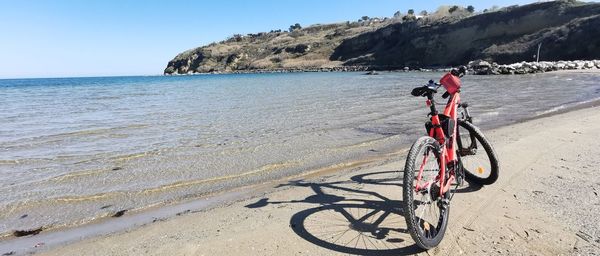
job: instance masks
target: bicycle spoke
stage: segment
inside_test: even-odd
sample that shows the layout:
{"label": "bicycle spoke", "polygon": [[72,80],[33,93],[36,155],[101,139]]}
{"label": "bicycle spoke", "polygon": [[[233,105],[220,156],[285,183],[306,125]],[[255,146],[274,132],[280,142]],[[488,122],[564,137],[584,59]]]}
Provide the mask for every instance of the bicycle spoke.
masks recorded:
{"label": "bicycle spoke", "polygon": [[372,239],[367,239],[367,241],[368,241],[372,244],[375,249],[380,249],[374,244],[376,243],[372,243],[374,242],[370,240]]}
{"label": "bicycle spoke", "polygon": [[364,236],[361,232],[361,235],[363,243],[365,249],[369,248],[368,247],[365,240],[365,234]]}
{"label": "bicycle spoke", "polygon": [[335,241],[332,242],[335,243],[341,238],[349,231],[352,229],[348,229],[342,233]]}

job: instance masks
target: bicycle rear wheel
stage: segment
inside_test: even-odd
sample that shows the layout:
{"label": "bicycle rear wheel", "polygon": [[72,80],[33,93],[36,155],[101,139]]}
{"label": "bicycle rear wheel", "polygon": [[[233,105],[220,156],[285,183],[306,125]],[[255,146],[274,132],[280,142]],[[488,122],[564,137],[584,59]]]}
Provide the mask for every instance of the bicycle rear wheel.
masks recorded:
{"label": "bicycle rear wheel", "polygon": [[493,148],[490,143],[479,129],[469,122],[459,121],[457,142],[458,146],[457,153],[465,174],[465,178],[469,181],[481,185],[488,185],[493,183],[498,179],[499,171],[499,166],[497,156]]}
{"label": "bicycle rear wheel", "polygon": [[412,146],[407,157],[404,171],[403,188],[403,200],[405,217],[408,229],[411,236],[419,247],[426,249],[430,249],[438,245],[443,238],[447,225],[449,213],[448,197],[450,193],[446,192],[444,195],[440,196],[439,176],[440,166],[440,145],[434,138],[428,137],[421,137]]}

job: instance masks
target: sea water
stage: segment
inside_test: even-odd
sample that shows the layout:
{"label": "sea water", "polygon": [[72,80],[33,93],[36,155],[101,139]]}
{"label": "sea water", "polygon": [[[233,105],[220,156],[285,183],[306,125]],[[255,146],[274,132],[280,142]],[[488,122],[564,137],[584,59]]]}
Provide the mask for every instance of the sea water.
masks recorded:
{"label": "sea water", "polygon": [[[50,228],[78,225],[112,215],[118,211],[139,209],[197,198],[221,191],[298,174],[330,166],[343,166],[347,163],[408,147],[416,137],[423,135],[428,111],[423,99],[409,96],[412,88],[440,78],[442,73],[384,73],[374,76],[366,76],[359,73],[315,73],[132,77],[25,79],[0,80],[0,237],[7,236],[14,230],[25,230],[39,227]],[[508,124],[600,97],[600,75],[589,73],[547,73],[521,76],[468,76],[463,79],[462,100],[469,102],[476,125],[487,128]]]}

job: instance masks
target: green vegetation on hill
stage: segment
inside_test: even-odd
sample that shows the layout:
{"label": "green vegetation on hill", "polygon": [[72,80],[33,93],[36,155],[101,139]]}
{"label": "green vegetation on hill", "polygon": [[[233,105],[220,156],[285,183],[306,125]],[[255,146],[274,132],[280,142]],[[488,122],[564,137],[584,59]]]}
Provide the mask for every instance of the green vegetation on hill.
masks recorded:
{"label": "green vegetation on hill", "polygon": [[367,19],[360,22],[351,22],[321,25],[314,25],[303,28],[299,24],[291,25],[289,31],[274,31],[267,33],[262,33],[243,35],[235,35],[224,41],[193,49],[177,55],[169,64],[165,71],[166,74],[177,73],[181,74],[192,73],[221,72],[230,72],[238,70],[287,69],[300,69],[320,67],[330,67],[339,66],[344,63],[329,60],[329,57],[337,46],[345,39],[365,33],[393,23],[391,20]]}
{"label": "green vegetation on hill", "polygon": [[274,70],[332,69],[348,66],[360,66],[375,69],[395,69],[461,65],[475,59],[483,59],[500,63],[507,63],[532,60],[538,44],[542,42],[541,60],[600,59],[600,4],[569,1],[557,1],[518,6],[486,9],[477,14],[474,7],[443,6],[433,13],[422,11],[417,16],[412,8],[406,15],[398,12],[391,18],[370,18],[366,16],[357,21],[304,27],[299,24],[290,25],[289,31],[274,30],[270,32],[233,36],[224,41],[197,48],[181,53],[168,63],[165,74],[177,74]]}

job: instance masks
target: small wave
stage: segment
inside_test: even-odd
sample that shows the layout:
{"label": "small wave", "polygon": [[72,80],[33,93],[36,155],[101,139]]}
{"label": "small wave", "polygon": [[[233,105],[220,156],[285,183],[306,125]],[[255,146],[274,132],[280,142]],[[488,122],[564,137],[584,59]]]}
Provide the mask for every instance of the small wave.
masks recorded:
{"label": "small wave", "polygon": [[84,99],[91,100],[118,100],[124,98],[121,96],[101,96],[95,97],[91,96],[93,97],[87,97]]}
{"label": "small wave", "polygon": [[144,157],[150,155],[151,155],[155,152],[153,151],[144,151],[146,152],[135,153],[131,154],[123,155],[112,157],[112,160],[117,161],[127,161],[135,159]]}
{"label": "small wave", "polygon": [[19,164],[22,163],[18,160],[0,160],[0,165],[12,165]]}
{"label": "small wave", "polygon": [[404,149],[399,151],[380,155],[359,160],[346,162],[338,163],[328,166],[310,171],[305,172],[286,178],[289,179],[294,179],[302,177],[304,178],[308,178],[323,175],[329,173],[334,173],[341,170],[346,169],[353,168],[369,164],[377,163],[381,163],[405,153],[408,149]]}
{"label": "small wave", "polygon": [[568,103],[560,105],[544,111],[538,112],[536,115],[536,117],[552,114],[565,110],[569,108],[572,108],[595,102],[600,101],[600,97],[599,97],[588,100],[577,102]]}
{"label": "small wave", "polygon": [[498,111],[492,111],[490,112],[486,112],[479,114],[479,117],[492,117],[497,116],[501,113]]}
{"label": "small wave", "polygon": [[6,159],[0,160],[0,165],[13,165],[32,164],[38,162],[50,162],[56,160],[52,158],[20,158],[18,159]]}
{"label": "small wave", "polygon": [[398,135],[391,135],[384,137],[371,140],[364,141],[357,143],[349,145],[347,145],[335,148],[334,151],[342,151],[352,149],[360,148],[370,146],[387,141],[396,138],[400,138],[400,136]]}
{"label": "small wave", "polygon": [[538,113],[537,116],[545,115],[553,113],[558,111],[561,110],[565,109],[568,105],[561,105],[554,107],[548,110],[543,111]]}
{"label": "small wave", "polygon": [[53,201],[67,203],[73,202],[88,201],[95,201],[99,199],[103,199],[113,197],[116,195],[122,194],[126,193],[122,191],[118,191],[116,192],[111,192],[96,194],[91,195],[75,196],[68,196],[57,198],[52,199]]}
{"label": "small wave", "polygon": [[89,135],[93,135],[105,133],[115,129],[116,128],[101,128],[97,129],[92,129],[84,130],[69,132],[61,133],[48,136],[49,137],[67,137],[72,136]]}
{"label": "small wave", "polygon": [[291,167],[300,165],[298,162],[288,162],[286,163],[279,163],[266,165],[254,170],[242,173],[229,175],[210,178],[204,179],[199,179],[187,181],[182,181],[169,184],[154,188],[149,189],[145,189],[142,193],[152,193],[157,192],[184,187],[202,184],[228,180],[235,179],[247,176],[250,176],[262,173],[266,173],[274,171],[278,169],[288,168]]}
{"label": "small wave", "polygon": [[[103,128],[91,129],[51,134],[39,136],[25,138],[21,138],[10,141],[7,143],[19,145],[20,142],[27,144],[28,146],[32,146],[44,144],[53,143],[61,141],[65,138],[71,137],[86,136],[95,135],[110,134],[113,132],[132,129],[141,129],[149,126],[145,124],[133,124],[119,127]],[[5,146],[10,148],[10,145]],[[116,136],[122,136],[121,134]]]}
{"label": "small wave", "polygon": [[115,162],[123,162],[132,160],[149,156],[152,156],[164,154],[164,153],[174,151],[178,149],[178,147],[170,147],[156,148],[160,146],[160,145],[155,144],[157,145],[152,145],[157,149],[127,154],[115,155],[108,157],[106,157]]}
{"label": "small wave", "polygon": [[58,176],[51,178],[50,181],[60,182],[68,180],[71,180],[79,177],[88,176],[98,175],[106,172],[110,170],[107,169],[95,169],[91,170],[88,170],[76,172],[73,172]]}
{"label": "small wave", "polygon": [[144,124],[132,124],[128,125],[120,128],[133,129],[140,129],[148,127],[150,125]]}
{"label": "small wave", "polygon": [[50,198],[31,199],[4,205],[3,214],[7,215],[16,212],[24,211],[25,209],[38,207],[42,205],[49,205],[51,206],[60,203],[66,203],[68,204],[77,202],[96,201],[98,200],[112,198],[120,195],[124,195],[131,192],[123,191],[114,191],[112,192],[100,193],[96,194],[86,195],[75,195],[69,196],[67,195],[58,197]]}

